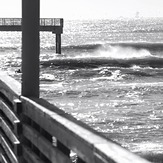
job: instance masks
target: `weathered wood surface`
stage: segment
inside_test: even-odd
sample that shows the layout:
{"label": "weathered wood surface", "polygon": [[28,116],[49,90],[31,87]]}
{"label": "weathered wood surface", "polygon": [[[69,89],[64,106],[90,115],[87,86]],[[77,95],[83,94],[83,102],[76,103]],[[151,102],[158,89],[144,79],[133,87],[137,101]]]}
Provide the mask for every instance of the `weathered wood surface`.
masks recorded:
{"label": "weathered wood surface", "polygon": [[0,162],[3,163],[9,163],[6,159],[4,155],[2,154],[0,154]]}
{"label": "weathered wood surface", "polygon": [[23,155],[24,159],[28,162],[26,163],[47,163],[43,161],[39,158],[39,157],[32,152],[30,148],[23,146]]}
{"label": "weathered wood surface", "polygon": [[15,123],[20,123],[19,119],[18,119],[14,113],[8,105],[0,98],[0,110],[3,112],[13,125],[17,124]]}
{"label": "weathered wood surface", "polygon": [[0,150],[0,162],[3,163],[9,163],[9,160],[6,158],[4,153],[3,152],[2,154]]}
{"label": "weathered wood surface", "polygon": [[7,73],[0,71],[0,93],[4,94],[8,99],[8,101],[9,99],[11,103],[14,103],[13,101],[15,101],[13,100],[19,98],[19,97],[21,93],[21,87],[20,83],[7,75]]}
{"label": "weathered wood surface", "polygon": [[12,163],[18,163],[18,161],[15,155],[7,142],[7,141],[1,133],[0,138],[0,143],[4,150],[6,154]]}
{"label": "weathered wood surface", "polygon": [[23,135],[29,140],[43,153],[44,153],[45,156],[53,163],[71,163],[71,160],[60,151],[52,145],[52,142],[47,141],[44,137],[40,135],[37,131],[33,129],[29,126],[25,125],[23,125]]}
{"label": "weathered wood surface", "polygon": [[[45,130],[50,135],[56,137],[56,144],[60,142],[64,146],[69,149],[77,153],[78,157],[85,162],[90,163],[142,163],[147,163],[149,162],[123,148],[119,145],[112,141],[106,138],[89,127],[81,122],[77,120],[70,115],[59,109],[46,101],[42,99],[35,98],[31,99],[26,97],[20,96],[21,87],[19,83],[15,81],[10,77],[6,77],[6,74],[0,73],[0,93],[6,97],[11,103],[14,106],[22,103],[22,110],[19,108],[12,109],[12,112],[9,111],[10,107],[8,107],[2,100],[0,103],[1,111],[5,114],[11,114],[6,116],[11,120],[18,121],[18,119],[13,115],[13,111],[19,110],[24,117],[28,117],[32,123],[26,124],[23,121],[21,122],[23,127],[22,137],[28,139],[32,144],[32,146],[36,146],[39,151],[46,157],[54,163],[59,162],[63,163],[70,162],[70,159],[60,151],[59,146],[53,146],[52,144],[46,136],[42,134],[41,130]],[[39,157],[28,147],[22,142],[22,157],[29,163],[43,163],[40,157]],[[18,160],[11,148],[5,136],[4,137],[1,133],[0,138],[0,143],[5,152],[9,158],[11,162],[17,163]],[[6,122],[1,117],[0,122],[0,126],[9,139],[15,145],[20,143],[10,129]],[[40,131],[35,131],[33,124],[35,123],[40,127]],[[5,156],[1,152],[1,160]],[[19,98],[18,102],[15,101]],[[5,163],[5,157],[4,160]]]}
{"label": "weathered wood surface", "polygon": [[96,162],[96,161],[98,157],[98,162],[109,162],[110,160],[114,160],[114,162],[121,163],[119,162],[128,163],[134,162],[137,163],[146,163],[149,162],[135,155],[124,149],[110,140],[106,139],[102,137],[97,133],[96,134],[87,128],[82,127],[84,126],[79,125],[77,119],[76,122],[68,119],[70,116],[60,111],[60,114],[55,112],[56,108],[54,106],[53,111],[46,108],[40,105],[33,98],[32,100],[25,97],[21,97],[23,104],[23,111],[25,115],[29,117],[38,124],[44,129],[52,135],[54,136],[61,142],[70,149],[77,153],[80,158],[87,162]]}
{"label": "weathered wood surface", "polygon": [[10,161],[8,160],[7,160],[5,155],[6,155],[4,151],[0,145],[0,162],[3,163],[8,163]]}
{"label": "weathered wood surface", "polygon": [[0,126],[1,128],[4,132],[8,138],[12,143],[14,145],[21,143],[19,141],[12,131],[7,124],[3,119],[4,118],[0,118]]}

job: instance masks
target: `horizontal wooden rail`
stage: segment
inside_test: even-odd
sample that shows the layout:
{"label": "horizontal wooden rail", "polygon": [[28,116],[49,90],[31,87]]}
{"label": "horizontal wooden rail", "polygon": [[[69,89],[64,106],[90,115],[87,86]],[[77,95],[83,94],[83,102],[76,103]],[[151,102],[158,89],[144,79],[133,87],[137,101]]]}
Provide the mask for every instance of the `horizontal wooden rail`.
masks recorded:
{"label": "horizontal wooden rail", "polygon": [[[70,115],[59,109],[53,105],[42,99],[35,98],[31,99],[26,97],[20,96],[20,88],[20,84],[4,74],[5,73],[0,73],[0,97],[1,95],[0,104],[0,129],[1,133],[0,140],[0,162],[12,162],[16,163],[20,162],[35,163],[70,163],[76,160],[70,157],[71,151],[75,152],[77,157],[77,163],[132,163],[130,162],[139,163],[148,163],[148,161],[130,152],[114,142],[106,138],[80,121],[77,120]],[[15,85],[19,85],[16,89]]]}

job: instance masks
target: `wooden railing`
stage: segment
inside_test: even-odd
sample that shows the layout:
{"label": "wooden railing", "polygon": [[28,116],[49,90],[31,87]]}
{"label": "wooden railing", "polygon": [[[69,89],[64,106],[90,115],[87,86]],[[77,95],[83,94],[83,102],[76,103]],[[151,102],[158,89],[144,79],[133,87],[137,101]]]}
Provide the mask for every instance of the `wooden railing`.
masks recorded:
{"label": "wooden railing", "polygon": [[[53,105],[49,103],[43,99],[33,98],[34,99],[21,96],[20,93],[21,85],[16,81],[2,72],[0,72],[0,162],[5,163],[70,163],[75,161],[79,163],[132,163],[130,162],[139,163],[145,163],[149,162],[145,160],[128,151],[112,141],[107,139],[89,127],[85,124],[77,120],[70,115],[59,109]],[[77,158],[70,156],[73,150],[76,154]]]}

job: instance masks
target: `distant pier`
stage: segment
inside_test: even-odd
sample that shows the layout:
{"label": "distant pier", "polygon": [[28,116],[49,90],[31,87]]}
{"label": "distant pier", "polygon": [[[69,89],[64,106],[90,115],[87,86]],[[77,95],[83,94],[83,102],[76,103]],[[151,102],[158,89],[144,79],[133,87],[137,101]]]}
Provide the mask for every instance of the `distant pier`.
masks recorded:
{"label": "distant pier", "polygon": [[[42,31],[53,32],[51,33],[56,34],[56,53],[61,54],[61,35],[63,32],[63,19],[61,18],[40,18],[40,23],[39,30]],[[20,18],[0,18],[0,31],[22,31],[22,19]]]}

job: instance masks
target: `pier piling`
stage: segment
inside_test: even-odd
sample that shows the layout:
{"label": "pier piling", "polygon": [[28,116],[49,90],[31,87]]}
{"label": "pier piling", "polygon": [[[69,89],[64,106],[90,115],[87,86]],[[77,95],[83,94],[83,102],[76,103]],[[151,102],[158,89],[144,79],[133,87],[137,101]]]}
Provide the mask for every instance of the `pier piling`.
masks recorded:
{"label": "pier piling", "polygon": [[56,52],[57,54],[61,54],[61,34],[56,34]]}

